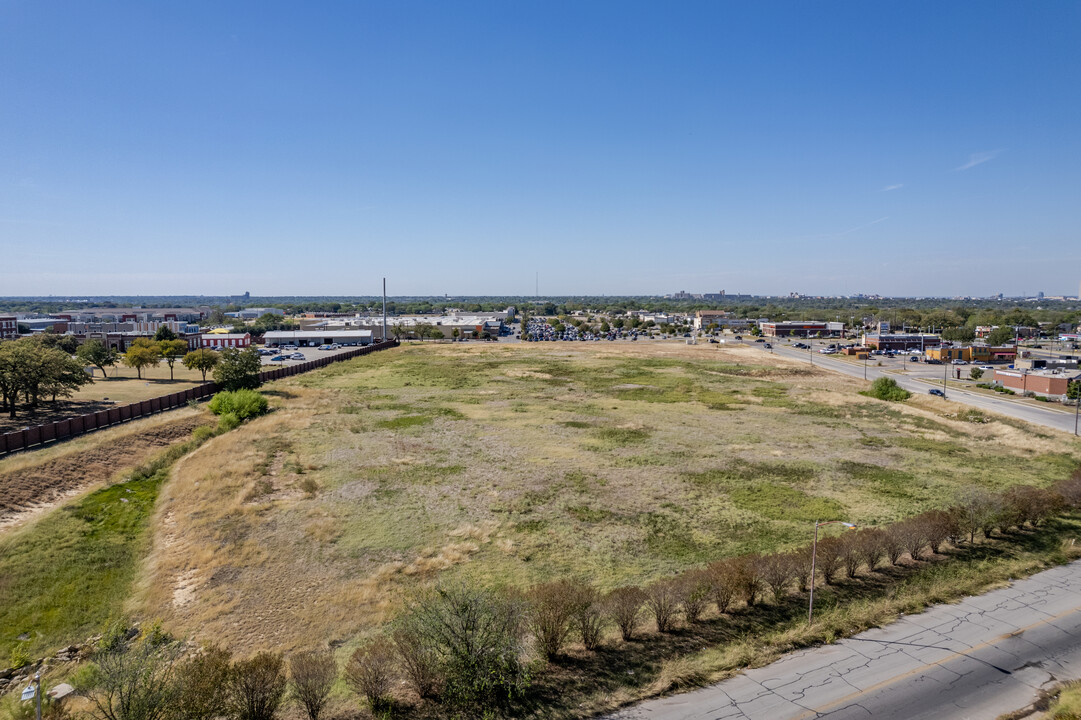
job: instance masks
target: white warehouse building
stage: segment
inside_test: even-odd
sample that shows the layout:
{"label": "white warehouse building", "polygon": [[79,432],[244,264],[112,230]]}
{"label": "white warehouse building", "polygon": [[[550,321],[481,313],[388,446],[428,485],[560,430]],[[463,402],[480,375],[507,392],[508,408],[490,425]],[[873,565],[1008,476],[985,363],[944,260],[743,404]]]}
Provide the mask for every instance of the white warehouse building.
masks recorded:
{"label": "white warehouse building", "polygon": [[372,332],[368,330],[347,329],[339,327],[322,330],[274,331],[265,332],[264,341],[267,346],[292,345],[314,347],[326,344],[353,345],[367,345],[372,343]]}

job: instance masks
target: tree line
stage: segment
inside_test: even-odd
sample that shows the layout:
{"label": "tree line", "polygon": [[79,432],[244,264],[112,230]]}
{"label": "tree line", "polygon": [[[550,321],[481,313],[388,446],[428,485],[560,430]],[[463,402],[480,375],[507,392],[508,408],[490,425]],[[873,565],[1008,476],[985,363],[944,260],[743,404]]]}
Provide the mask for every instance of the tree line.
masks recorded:
{"label": "tree line", "polygon": [[100,720],[235,718],[239,720],[271,720],[290,696],[311,720],[319,719],[339,678],[377,715],[386,716],[405,699],[425,706],[425,716],[492,717],[521,710],[537,678],[549,665],[583,667],[567,651],[594,653],[604,645],[653,642],[677,631],[693,638],[712,613],[721,622],[764,605],[780,605],[808,592],[813,584],[834,585],[843,579],[876,574],[888,566],[925,561],[946,551],[946,546],[996,539],[1015,529],[1041,526],[1056,514],[1081,508],[1081,472],[1048,489],[1019,485],[1000,493],[971,488],[949,509],[929,511],[881,528],[858,528],[818,540],[812,575],[810,547],[725,558],[643,585],[625,585],[605,592],[583,578],[561,578],[524,589],[490,589],[461,582],[441,584],[416,592],[384,633],[362,642],[340,668],[329,650],[296,653],[286,660],[280,653],[263,652],[247,660],[233,660],[227,651],[212,645],[182,659],[175,642],[106,643],[82,682]]}
{"label": "tree line", "polygon": [[144,369],[158,367],[163,360],[169,367],[170,380],[174,379],[174,366],[178,360],[189,369],[200,373],[205,383],[209,372],[216,383],[228,390],[257,387],[261,359],[254,349],[227,348],[219,352],[201,348],[189,351],[187,341],[180,339],[166,326],[161,326],[154,338],[136,338],[124,353],[120,353],[96,339],[91,339],[79,345],[72,336],[47,333],[0,342],[0,411],[7,412],[10,419],[16,419],[19,406],[28,409],[37,408],[43,401],[56,402],[58,398],[71,397],[78,389],[94,381],[84,368],[97,368],[106,378],[108,369],[121,363],[136,370],[139,380]]}

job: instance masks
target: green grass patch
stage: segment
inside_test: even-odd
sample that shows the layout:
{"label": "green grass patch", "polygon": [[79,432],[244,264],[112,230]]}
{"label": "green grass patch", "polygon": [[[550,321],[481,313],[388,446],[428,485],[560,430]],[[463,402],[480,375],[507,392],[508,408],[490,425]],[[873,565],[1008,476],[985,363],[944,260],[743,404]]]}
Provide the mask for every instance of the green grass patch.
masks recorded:
{"label": "green grass patch", "polygon": [[607,448],[622,447],[639,444],[643,442],[648,438],[650,434],[648,430],[637,428],[599,428],[593,431],[593,436]]}
{"label": "green grass patch", "polygon": [[819,520],[842,518],[845,506],[833,499],[809,495],[801,490],[784,485],[769,483],[762,483],[754,487],[739,488],[729,491],[729,496],[734,504],[742,509],[772,520],[812,522]]}

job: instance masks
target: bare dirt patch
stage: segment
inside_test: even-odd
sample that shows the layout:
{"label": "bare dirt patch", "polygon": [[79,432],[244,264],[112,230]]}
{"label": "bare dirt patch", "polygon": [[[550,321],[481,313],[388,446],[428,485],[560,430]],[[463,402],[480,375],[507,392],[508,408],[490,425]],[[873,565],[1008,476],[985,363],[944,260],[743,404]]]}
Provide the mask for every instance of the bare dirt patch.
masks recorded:
{"label": "bare dirt patch", "polygon": [[76,449],[38,463],[25,463],[26,457],[19,457],[21,467],[0,472],[0,530],[18,523],[24,518],[94,485],[108,481],[121,469],[133,466],[147,459],[160,449],[190,437],[193,429],[206,421],[202,415],[189,415],[111,438],[106,437],[91,447]]}

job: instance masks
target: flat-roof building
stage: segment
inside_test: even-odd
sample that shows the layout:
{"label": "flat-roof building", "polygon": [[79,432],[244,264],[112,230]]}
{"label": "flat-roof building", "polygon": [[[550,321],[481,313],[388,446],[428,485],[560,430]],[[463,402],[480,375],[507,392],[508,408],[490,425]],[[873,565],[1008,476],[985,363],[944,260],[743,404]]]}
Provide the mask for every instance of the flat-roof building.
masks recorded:
{"label": "flat-roof building", "polygon": [[904,350],[917,350],[924,351],[930,348],[936,348],[942,343],[939,335],[923,334],[890,334],[879,333],[875,334],[864,334],[863,345],[874,349],[895,351]]}
{"label": "flat-roof building", "polygon": [[251,337],[249,333],[217,333],[211,332],[201,334],[200,339],[200,347],[205,348],[234,348],[241,349],[248,348],[251,343]]}
{"label": "flat-roof building", "polygon": [[774,337],[811,337],[817,335],[828,335],[827,322],[806,322],[766,322],[759,324],[764,335]]}
{"label": "flat-roof building", "polygon": [[1038,395],[1065,399],[1069,383],[1081,379],[1081,371],[1075,370],[1042,370],[1020,369],[996,369],[994,371],[994,381],[1004,387],[1023,393],[1032,393]]}
{"label": "flat-roof building", "polygon": [[269,346],[293,345],[302,346],[317,346],[327,344],[344,344],[367,345],[372,342],[372,332],[368,330],[346,329],[341,327],[329,328],[322,330],[268,331],[264,335],[264,343]]}

